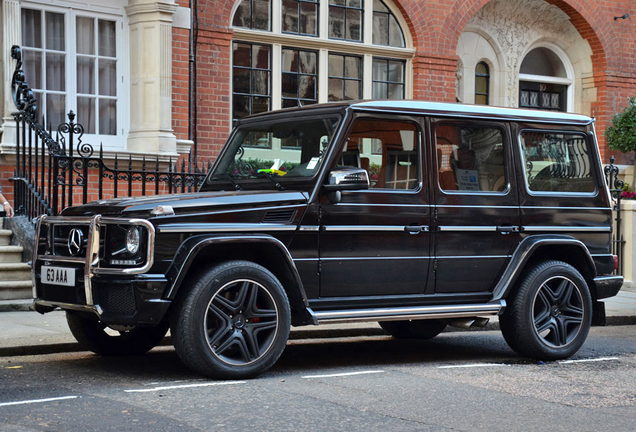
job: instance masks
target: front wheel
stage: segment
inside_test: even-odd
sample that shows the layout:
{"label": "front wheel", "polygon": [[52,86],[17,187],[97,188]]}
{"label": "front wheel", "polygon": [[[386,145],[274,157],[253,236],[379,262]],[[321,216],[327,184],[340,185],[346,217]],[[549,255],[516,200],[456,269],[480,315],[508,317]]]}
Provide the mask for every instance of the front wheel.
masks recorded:
{"label": "front wheel", "polygon": [[291,320],[290,306],[284,289],[274,275],[262,266],[246,261],[231,261],[217,266],[201,274],[187,294],[180,300],[171,324],[171,333],[176,351],[181,360],[192,369],[206,376],[223,379],[240,379],[254,377],[271,367],[283,352],[289,335]]}
{"label": "front wheel", "polygon": [[168,330],[168,322],[163,322],[154,327],[108,327],[105,323],[86,317],[74,312],[67,311],[66,315],[68,324],[72,334],[83,348],[100,355],[121,355],[142,354],[152,349],[162,341]]}
{"label": "front wheel", "polygon": [[510,300],[510,304],[500,318],[500,323],[503,335],[510,347],[521,355],[542,360],[557,360],[569,357],[578,351],[585,341],[591,327],[592,313],[592,300],[587,284],[579,272],[569,264],[558,261],[547,261],[537,265],[524,276]]}

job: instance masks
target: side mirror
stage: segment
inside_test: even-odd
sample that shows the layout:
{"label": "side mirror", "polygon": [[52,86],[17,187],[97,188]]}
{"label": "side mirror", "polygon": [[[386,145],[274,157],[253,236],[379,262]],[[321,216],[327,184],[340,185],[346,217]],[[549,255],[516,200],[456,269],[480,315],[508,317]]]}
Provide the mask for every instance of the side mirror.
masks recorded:
{"label": "side mirror", "polygon": [[368,189],[370,184],[369,180],[368,173],[365,169],[353,167],[340,167],[331,171],[328,176],[326,184],[323,185],[323,189],[328,192],[347,190],[359,190]]}

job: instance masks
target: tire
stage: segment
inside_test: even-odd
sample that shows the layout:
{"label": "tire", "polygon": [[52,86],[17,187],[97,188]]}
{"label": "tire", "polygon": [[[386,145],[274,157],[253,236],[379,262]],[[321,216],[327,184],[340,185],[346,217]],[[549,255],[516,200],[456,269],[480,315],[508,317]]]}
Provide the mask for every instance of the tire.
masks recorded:
{"label": "tire", "polygon": [[420,339],[425,340],[434,338],[445,329],[447,325],[443,321],[431,319],[429,320],[417,320],[395,321],[383,321],[379,322],[380,326],[387,332],[393,336],[400,339]]}
{"label": "tire", "polygon": [[219,265],[200,274],[193,286],[180,300],[171,323],[171,332],[174,345],[179,358],[191,369],[206,376],[221,379],[242,379],[255,377],[271,367],[278,359],[285,348],[290,329],[291,317],[289,302],[281,283],[264,267],[248,261],[232,261]]}
{"label": "tire", "polygon": [[107,325],[95,319],[88,318],[68,310],[66,315],[68,324],[72,334],[83,348],[100,355],[126,355],[143,354],[155,347],[162,341],[166,334],[169,326],[167,322],[163,322],[154,327],[135,327],[123,329],[116,335],[107,334]]}
{"label": "tire", "polygon": [[590,292],[586,282],[578,271],[570,265],[560,261],[547,261],[536,265],[523,277],[509,300],[509,304],[500,318],[501,331],[508,345],[520,355],[540,360],[557,360],[567,358],[577,352],[586,340],[591,325],[592,315],[592,301]]}

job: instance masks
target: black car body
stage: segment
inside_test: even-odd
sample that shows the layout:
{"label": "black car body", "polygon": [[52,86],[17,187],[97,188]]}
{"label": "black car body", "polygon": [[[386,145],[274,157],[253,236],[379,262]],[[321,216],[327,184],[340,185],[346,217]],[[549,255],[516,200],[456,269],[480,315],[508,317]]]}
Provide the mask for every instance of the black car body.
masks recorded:
{"label": "black car body", "polygon": [[[224,378],[253,376],[272,366],[284,348],[290,326],[339,322],[378,321],[396,337],[433,337],[448,324],[466,323],[487,315],[499,315],[505,339],[520,354],[549,360],[570,356],[582,345],[589,329],[593,302],[617,294],[623,277],[613,275],[616,259],[611,253],[612,212],[591,118],[564,113],[407,101],[371,101],[316,106],[257,115],[239,121],[199,193],[107,200],[66,209],[61,216],[39,218],[33,268],[36,310],[44,313],[58,307],[67,310],[72,332],[88,348],[101,354],[146,351],[160,341],[170,325],[178,354],[187,365],[205,374]],[[121,333],[113,337],[102,332],[106,325]]]}

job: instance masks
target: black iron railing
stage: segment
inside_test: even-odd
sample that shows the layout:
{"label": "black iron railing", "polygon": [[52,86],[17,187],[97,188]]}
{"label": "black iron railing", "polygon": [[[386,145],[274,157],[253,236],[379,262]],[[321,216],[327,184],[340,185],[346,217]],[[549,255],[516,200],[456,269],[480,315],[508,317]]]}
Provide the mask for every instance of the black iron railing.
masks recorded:
{"label": "black iron railing", "polygon": [[130,155],[126,161],[115,157],[113,167],[106,165],[102,145],[96,155],[92,145],[83,141],[84,129],[82,125],[75,122],[75,115],[72,111],[68,113],[68,122],[59,125],[54,134],[49,125],[48,130],[42,125],[46,123],[38,119],[37,98],[27,84],[22,66],[21,49],[13,45],[10,56],[17,62],[11,85],[13,98],[18,111],[12,114],[16,122],[16,161],[14,175],[14,205],[17,214],[27,215],[30,219],[41,214],[57,215],[66,207],[99,199],[194,191],[198,189],[210,167],[210,162],[200,164],[188,157],[179,163],[170,159],[162,163],[159,159],[134,161]]}
{"label": "black iron railing", "polygon": [[612,200],[612,205],[614,212],[614,228],[612,242],[612,254],[618,256],[618,265],[615,273],[619,275],[623,275],[623,249],[626,242],[621,231],[621,224],[622,220],[621,215],[621,197],[623,192],[624,182],[618,178],[619,171],[618,167],[614,165],[615,160],[614,156],[610,156],[610,165],[606,165],[604,169],[608,186],[609,186]]}

